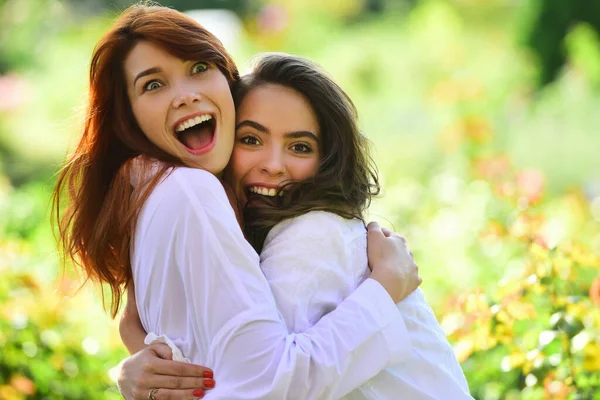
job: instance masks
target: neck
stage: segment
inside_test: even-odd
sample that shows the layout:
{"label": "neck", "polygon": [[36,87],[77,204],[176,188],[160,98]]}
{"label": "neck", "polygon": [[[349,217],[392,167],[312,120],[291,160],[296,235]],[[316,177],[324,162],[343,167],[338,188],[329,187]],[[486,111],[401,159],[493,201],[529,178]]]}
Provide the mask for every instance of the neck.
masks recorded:
{"label": "neck", "polygon": [[242,230],[244,229],[244,224],[242,216],[242,211],[239,205],[233,189],[226,181],[220,180],[224,188],[231,206],[235,213],[236,218]]}

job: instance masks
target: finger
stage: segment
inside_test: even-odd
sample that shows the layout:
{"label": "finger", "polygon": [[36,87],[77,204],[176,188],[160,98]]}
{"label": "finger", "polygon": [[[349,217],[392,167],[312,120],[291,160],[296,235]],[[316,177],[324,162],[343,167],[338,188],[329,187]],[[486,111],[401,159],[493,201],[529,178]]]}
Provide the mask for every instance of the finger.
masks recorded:
{"label": "finger", "polygon": [[197,390],[195,389],[208,390],[213,389],[216,385],[215,380],[211,379],[194,377],[183,377],[160,375],[153,375],[150,380],[145,378],[141,386],[144,387],[154,387],[175,390]]}
{"label": "finger", "polygon": [[397,234],[394,232],[392,232],[392,234],[390,237],[396,238],[395,239],[400,241],[407,249],[408,251],[408,246],[407,241],[405,237]]}
{"label": "finger", "polygon": [[213,378],[213,371],[210,369],[202,366],[169,360],[158,359],[151,364],[148,364],[147,372],[161,375],[165,375],[179,377]]}
{"label": "finger", "polygon": [[403,236],[398,234],[394,231],[390,229],[383,227],[382,226],[381,230],[385,237],[391,237],[398,238],[404,243],[406,243],[406,238]]}
{"label": "finger", "polygon": [[201,389],[189,389],[183,390],[173,389],[159,388],[157,392],[153,395],[156,400],[191,400],[200,399],[204,397],[205,391]]}
{"label": "finger", "polygon": [[389,237],[395,234],[396,233],[391,230],[386,228],[381,228],[382,233],[383,231],[384,236]]}
{"label": "finger", "polygon": [[378,222],[374,221],[371,221],[367,226],[367,231],[370,232],[381,232],[382,230]]}
{"label": "finger", "polygon": [[172,349],[167,345],[163,343],[154,343],[156,344],[151,344],[149,347],[157,356],[165,360],[172,360],[173,356]]}

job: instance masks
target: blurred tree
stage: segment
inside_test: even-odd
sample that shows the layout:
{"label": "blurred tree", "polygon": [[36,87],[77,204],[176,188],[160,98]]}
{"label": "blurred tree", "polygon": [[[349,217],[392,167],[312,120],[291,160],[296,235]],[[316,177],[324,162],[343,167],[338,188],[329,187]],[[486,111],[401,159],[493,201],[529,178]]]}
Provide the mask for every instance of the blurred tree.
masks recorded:
{"label": "blurred tree", "polygon": [[420,0],[363,0],[363,6],[364,10],[368,13],[377,14],[382,14],[390,10],[394,9],[394,10],[398,9],[409,10],[415,7]]}
{"label": "blurred tree", "polygon": [[365,9],[370,12],[376,13],[380,13],[384,11],[385,7],[385,0],[366,0],[364,4]]}
{"label": "blurred tree", "polygon": [[534,52],[539,60],[540,66],[539,85],[543,86],[552,82],[558,75],[566,61],[565,40],[570,30],[578,23],[588,23],[596,33],[600,33],[600,0],[536,0],[531,2],[530,7],[533,7],[533,16],[532,21],[525,35],[525,42]]}

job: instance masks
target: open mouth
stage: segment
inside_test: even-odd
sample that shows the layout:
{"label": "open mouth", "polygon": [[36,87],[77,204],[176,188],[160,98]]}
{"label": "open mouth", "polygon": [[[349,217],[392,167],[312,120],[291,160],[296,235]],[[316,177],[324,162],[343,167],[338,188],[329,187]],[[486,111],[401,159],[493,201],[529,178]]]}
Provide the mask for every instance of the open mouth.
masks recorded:
{"label": "open mouth", "polygon": [[202,114],[186,120],[183,122],[175,126],[175,134],[178,140],[191,152],[196,154],[201,153],[209,147],[215,136],[216,122],[214,117],[210,114]]}

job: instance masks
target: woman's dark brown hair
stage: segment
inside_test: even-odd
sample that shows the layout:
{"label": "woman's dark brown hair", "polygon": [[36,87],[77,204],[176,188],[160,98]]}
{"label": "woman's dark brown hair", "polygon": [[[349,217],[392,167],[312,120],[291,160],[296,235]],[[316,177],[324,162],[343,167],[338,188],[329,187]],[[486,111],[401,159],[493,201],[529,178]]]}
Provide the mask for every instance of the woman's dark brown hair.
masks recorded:
{"label": "woman's dark brown hair", "polygon": [[[231,86],[239,77],[235,62],[216,38],[193,19],[175,10],[146,3],[131,6],[120,15],[112,27],[98,42],[92,56],[89,80],[89,102],[82,137],[59,174],[53,197],[53,221],[58,225],[58,238],[65,257],[83,270],[87,279],[109,284],[112,293],[111,312],[114,318],[120,306],[124,289],[132,277],[129,254],[132,230],[140,207],[169,165],[181,165],[181,161],[161,150],[149,141],[137,124],[129,102],[123,64],[126,57],[136,44],[142,40],[155,44],[176,57],[186,60],[196,60],[214,63],[227,78]],[[132,160],[141,155],[164,161],[165,165],[146,187],[142,195],[134,197],[130,179]],[[144,170],[153,166],[139,158],[135,171],[144,176]]]}
{"label": "woman's dark brown hair", "polygon": [[284,193],[282,200],[261,199],[265,202],[265,207],[244,207],[245,232],[248,239],[257,251],[261,251],[265,239],[271,228],[284,219],[291,218],[315,210],[329,211],[345,218],[358,218],[362,220],[364,210],[369,204],[372,196],[378,194],[380,189],[375,165],[369,154],[369,141],[360,133],[356,108],[346,93],[317,65],[303,58],[281,53],[269,53],[259,57],[248,75],[244,75],[234,87],[233,95],[236,109],[253,89],[268,84],[277,84],[295,90],[307,99],[317,117],[321,135],[320,150],[321,157],[318,171],[314,177],[308,181],[292,183]]}

